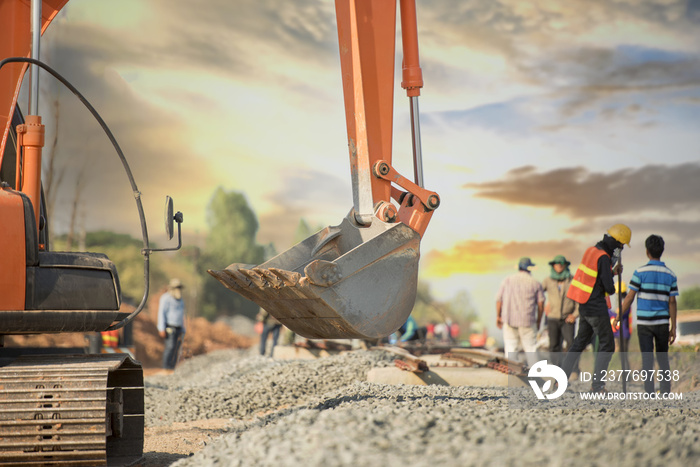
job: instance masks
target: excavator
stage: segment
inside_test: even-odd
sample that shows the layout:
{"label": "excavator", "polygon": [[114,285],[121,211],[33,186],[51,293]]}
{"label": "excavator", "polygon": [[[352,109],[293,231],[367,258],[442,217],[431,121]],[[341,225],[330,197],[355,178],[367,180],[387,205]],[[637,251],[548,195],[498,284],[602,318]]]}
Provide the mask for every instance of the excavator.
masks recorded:
{"label": "excavator", "polygon": [[[182,212],[174,213],[172,199],[166,197],[165,230],[171,240],[177,223],[178,247],[151,249],[140,194],[124,155],[105,121],[80,91],[40,58],[41,35],[69,0],[0,0],[0,122],[3,136],[0,145],[0,409],[0,465],[131,465],[142,459],[144,432],[143,372],[140,363],[126,354],[78,355],[23,355],[2,346],[5,335],[110,331],[126,326],[145,306],[149,291],[149,257],[152,252],[178,249],[181,245]],[[379,338],[395,332],[410,315],[416,296],[420,241],[441,198],[423,187],[418,98],[423,82],[419,64],[415,0],[335,0],[354,205],[339,225],[328,227],[261,265],[232,264],[221,270],[209,270],[223,285],[260,305],[296,333],[309,338]],[[42,184],[42,153],[45,131],[38,108],[40,70],[44,78],[57,79],[81,101],[99,123],[120,158],[132,188],[141,224],[144,264],[144,296],[134,312],[120,312],[121,292],[116,266],[101,252],[52,252],[49,243],[49,221]],[[405,178],[391,165],[396,26],[399,1],[403,50],[402,85],[409,97],[414,161],[414,181]],[[29,75],[27,115],[20,110],[18,99],[26,71]]]}

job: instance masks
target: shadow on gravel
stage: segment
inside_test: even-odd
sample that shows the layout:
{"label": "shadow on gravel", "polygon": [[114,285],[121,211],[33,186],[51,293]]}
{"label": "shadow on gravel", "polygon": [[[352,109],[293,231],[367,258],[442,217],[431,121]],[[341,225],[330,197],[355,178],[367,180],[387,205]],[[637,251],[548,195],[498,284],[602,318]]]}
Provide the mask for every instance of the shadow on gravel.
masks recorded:
{"label": "shadow on gravel", "polygon": [[[336,408],[345,403],[356,402],[368,400],[394,399],[398,402],[409,401],[414,401],[423,399],[427,396],[422,395],[412,396],[401,395],[395,396],[390,396],[366,394],[358,394],[356,395],[339,397],[329,399],[315,406],[310,408],[316,410],[324,410]],[[508,399],[507,395],[484,396],[484,395],[468,397],[464,397],[441,395],[429,396],[434,400],[444,400],[442,401],[452,400],[457,402],[494,401],[504,399]]]}
{"label": "shadow on gravel", "polygon": [[138,463],[134,464],[135,467],[162,467],[169,466],[181,459],[191,457],[191,455],[156,452],[146,452]]}

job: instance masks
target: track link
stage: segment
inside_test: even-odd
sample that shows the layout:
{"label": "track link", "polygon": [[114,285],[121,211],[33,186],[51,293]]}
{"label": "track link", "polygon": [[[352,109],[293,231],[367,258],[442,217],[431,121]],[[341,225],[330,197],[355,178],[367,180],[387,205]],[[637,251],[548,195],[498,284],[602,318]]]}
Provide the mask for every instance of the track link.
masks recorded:
{"label": "track link", "polygon": [[126,354],[102,355],[32,356],[20,357],[8,365],[0,368],[0,464],[28,466],[33,465],[130,465],[139,460],[143,453],[144,427],[143,376],[141,365]]}

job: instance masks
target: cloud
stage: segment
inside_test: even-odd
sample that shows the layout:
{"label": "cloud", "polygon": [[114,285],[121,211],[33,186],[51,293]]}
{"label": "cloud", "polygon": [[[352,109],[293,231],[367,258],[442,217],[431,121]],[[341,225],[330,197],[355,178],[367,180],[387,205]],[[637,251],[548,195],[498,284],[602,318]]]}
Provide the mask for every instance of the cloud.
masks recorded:
{"label": "cloud", "polygon": [[609,172],[593,172],[584,167],[563,168],[541,172],[532,166],[523,166],[510,170],[502,180],[465,184],[465,188],[476,190],[475,196],[499,201],[510,204],[547,208],[580,220],[621,214],[634,215],[645,212],[691,211],[697,213],[700,196],[700,186],[697,182],[700,178],[700,163],[687,163],[674,166],[649,165],[636,169],[628,169]]}
{"label": "cloud", "polygon": [[575,239],[566,239],[536,242],[504,242],[492,240],[465,240],[446,250],[432,250],[426,254],[424,260],[427,266],[425,273],[427,277],[442,278],[460,274],[489,274],[516,267],[519,258],[526,256],[530,257],[541,270],[548,268],[547,262],[557,255],[562,253],[573,265],[578,260],[582,250],[581,246]]}
{"label": "cloud", "polygon": [[426,124],[441,125],[447,124],[453,127],[479,127],[505,133],[523,133],[532,129],[538,123],[521,107],[525,100],[513,100],[506,102],[501,102],[484,105],[465,110],[441,112],[433,112],[426,120]]}
{"label": "cloud", "polygon": [[[629,219],[622,219],[632,230],[631,246],[638,252],[644,253],[644,242],[649,235],[653,234],[662,236],[666,242],[664,256],[691,261],[700,261],[700,240],[697,234],[700,230],[700,220],[674,219],[670,220],[665,218]],[[588,236],[594,240],[597,239],[594,235],[601,235],[612,225],[621,219],[600,219],[574,225],[566,231],[573,236]]]}
{"label": "cloud", "polygon": [[[177,209],[192,213],[210,194],[211,169],[206,162],[192,160],[190,147],[197,142],[188,139],[188,130],[180,118],[143,100],[133,92],[128,82],[112,68],[113,60],[143,60],[144,54],[124,41],[116,48],[110,31],[81,25],[58,22],[52,26],[54,35],[45,43],[46,60],[72,83],[91,103],[104,119],[125,154],[143,197],[146,213],[157,213],[157,226],[160,231],[163,198],[169,193],[177,201]],[[55,153],[58,166],[64,168],[66,175],[57,195],[56,212],[52,213],[52,229],[56,234],[67,231],[77,174],[83,173],[86,181],[80,201],[79,220],[87,229],[108,228],[123,232],[138,232],[137,214],[127,177],[114,149],[92,116],[71,93],[44,74],[41,87],[51,91],[43,95],[42,104],[46,110],[42,111],[47,129],[47,148],[51,147],[53,134],[58,130],[58,141]],[[57,100],[58,116],[53,110]]]}
{"label": "cloud", "polygon": [[667,106],[666,100],[675,93],[682,91],[687,95],[700,89],[700,54],[674,53],[656,49],[645,49],[637,47],[621,46],[616,49],[585,49],[561,51],[545,63],[537,62],[527,65],[530,69],[525,72],[542,83],[553,83],[552,95],[565,99],[561,109],[561,116],[568,119],[574,118],[589,110],[599,114],[611,106],[622,106],[633,105],[637,107],[652,110]]}
{"label": "cloud", "polygon": [[[563,2],[556,0],[540,1],[535,4],[513,0],[481,1],[476,0],[447,3],[437,0],[418,4],[419,25],[428,23],[428,29],[435,23],[441,24],[443,30],[456,38],[477,27],[482,31],[489,31],[501,37],[516,37],[512,44],[517,48],[537,42],[550,43],[552,36],[565,34],[569,37],[576,35],[585,35],[597,30],[602,23],[616,24],[622,34],[625,30],[625,24],[658,25],[663,30],[687,32],[697,32],[693,29],[700,21],[697,14],[698,7],[681,0],[674,0],[662,2],[655,0],[574,0]],[[487,48],[492,45],[484,44]]]}
{"label": "cloud", "polygon": [[[486,106],[505,104],[506,123],[519,123],[518,117],[530,118],[532,123],[521,127],[521,131],[537,128],[551,131],[569,127],[588,125],[594,118],[623,120],[645,129],[656,123],[654,112],[669,111],[668,99],[680,90],[687,95],[700,90],[700,54],[691,45],[700,42],[700,31],[695,7],[683,1],[658,2],[653,0],[589,0],[525,2],[514,0],[495,1],[431,2],[418,6],[421,50],[425,58],[426,89],[439,94],[441,89],[450,89],[441,106],[456,112],[484,111]],[[524,104],[531,103],[547,110],[546,114],[529,113],[513,107],[515,101]],[[641,112],[633,113],[619,111],[637,105]],[[457,102],[471,106],[459,109]]]}
{"label": "cloud", "polygon": [[[218,62],[224,70],[229,70],[229,65],[236,65],[243,56],[246,60],[246,67],[258,71],[260,62],[265,58],[261,53],[274,54],[281,58],[288,57],[324,64],[337,52],[337,37],[333,19],[334,11],[332,3],[313,0],[304,0],[292,2],[280,2],[273,0],[251,0],[237,1],[233,9],[229,0],[218,0],[203,2],[176,2],[161,0],[159,10],[164,21],[163,28],[167,33],[160,49],[167,54],[166,48],[174,47],[179,61],[181,53],[180,44],[195,63],[203,63],[209,66]],[[268,79],[267,73],[255,73],[259,79]],[[239,73],[245,70],[236,68]]]}

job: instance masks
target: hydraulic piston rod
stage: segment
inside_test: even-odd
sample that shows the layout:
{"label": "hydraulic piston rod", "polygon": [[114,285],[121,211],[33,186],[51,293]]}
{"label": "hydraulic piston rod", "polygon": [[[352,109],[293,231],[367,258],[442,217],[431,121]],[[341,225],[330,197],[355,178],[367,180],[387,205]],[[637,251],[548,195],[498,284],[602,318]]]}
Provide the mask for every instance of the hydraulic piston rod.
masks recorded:
{"label": "hydraulic piston rod", "polygon": [[418,97],[423,84],[422,73],[419,62],[416,9],[415,0],[400,0],[403,54],[402,79],[402,86],[407,92],[410,102],[410,111],[414,169],[414,181],[419,187],[424,188],[422,157],[420,129]]}

